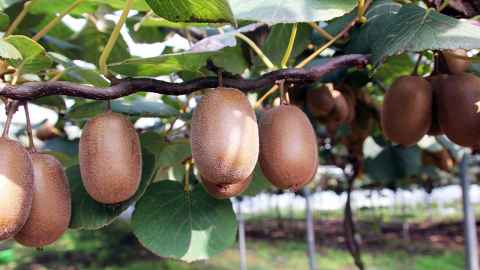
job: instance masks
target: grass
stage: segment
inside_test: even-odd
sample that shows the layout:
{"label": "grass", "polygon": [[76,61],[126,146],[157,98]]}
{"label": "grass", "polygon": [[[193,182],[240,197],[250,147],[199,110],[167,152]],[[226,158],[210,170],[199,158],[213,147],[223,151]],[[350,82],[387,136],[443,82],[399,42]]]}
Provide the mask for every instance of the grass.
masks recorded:
{"label": "grass", "polygon": [[[130,245],[118,246],[118,241],[122,241],[118,234],[123,229],[109,229],[98,232],[94,232],[89,236],[84,236],[85,233],[71,232],[64,236],[60,242],[42,251],[28,249],[14,245],[12,249],[0,252],[0,270],[23,269],[29,269],[28,266],[35,262],[35,269],[65,269],[69,267],[78,267],[76,269],[137,270],[159,269],[164,270],[230,270],[239,269],[240,261],[237,248],[233,247],[207,261],[188,264],[173,260],[164,260],[150,256],[142,256],[137,245]],[[446,250],[426,250],[422,247],[422,253],[385,248],[386,251],[379,251],[365,250],[363,257],[368,270],[439,270],[456,270],[463,269],[464,261],[462,251]],[[308,263],[305,243],[293,241],[266,241],[247,239],[248,270],[259,270],[308,269]],[[350,256],[347,251],[338,249],[320,247],[317,251],[316,262],[319,269],[326,270],[352,270],[356,269]],[[82,258],[81,254],[86,256],[82,264],[74,263],[73,258]],[[46,256],[54,259],[45,264],[45,258],[38,260],[39,256]],[[87,257],[88,254],[95,254],[95,257]],[[101,235],[108,233],[108,237]]]}

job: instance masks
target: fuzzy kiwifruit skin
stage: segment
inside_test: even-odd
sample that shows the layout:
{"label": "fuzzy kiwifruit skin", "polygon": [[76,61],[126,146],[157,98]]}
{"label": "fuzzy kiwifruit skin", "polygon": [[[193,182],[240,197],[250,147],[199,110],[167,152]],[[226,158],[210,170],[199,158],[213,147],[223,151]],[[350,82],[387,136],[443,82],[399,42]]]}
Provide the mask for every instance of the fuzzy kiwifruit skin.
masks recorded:
{"label": "fuzzy kiwifruit skin", "polygon": [[471,62],[470,61],[457,58],[451,55],[452,54],[463,56],[468,56],[466,51],[462,49],[457,49],[453,50],[446,50],[442,55],[448,68],[449,73],[452,74],[461,74],[467,71],[470,66]]}
{"label": "fuzzy kiwifruit skin", "polygon": [[318,150],[316,136],[313,128],[308,118],[301,110],[294,106],[288,105],[283,105],[267,111],[261,118],[259,127],[260,131],[260,165],[262,170],[267,179],[276,187],[282,189],[290,189],[297,190],[311,181],[316,172],[318,165]]}
{"label": "fuzzy kiwifruit skin", "polygon": [[202,178],[201,182],[207,193],[213,197],[220,200],[225,199],[231,198],[239,195],[245,191],[251,183],[253,176],[251,175],[246,179],[234,184],[214,184],[203,178]]}
{"label": "fuzzy kiwifruit skin", "polygon": [[480,99],[480,80],[477,76],[467,73],[457,75],[451,75],[443,78],[439,84],[435,93],[437,100],[437,113],[441,129],[447,136],[451,140],[457,144],[468,147],[476,145],[480,142],[480,118],[479,107],[477,103]]}
{"label": "fuzzy kiwifruit skin", "polygon": [[252,174],[258,159],[259,149],[259,144],[258,125],[256,120],[256,116],[245,94],[236,89],[228,88],[209,89],[193,113],[191,128],[191,137],[192,155],[199,173],[212,183],[217,184],[233,184],[244,180]]}
{"label": "fuzzy kiwifruit skin", "polygon": [[87,122],[83,130],[79,146],[79,159],[82,179],[85,189],[92,198],[98,202],[105,204],[116,204],[130,199],[137,191],[141,180],[142,158],[140,143],[138,135],[133,125],[127,118],[120,114],[111,112],[107,112],[97,116]]}
{"label": "fuzzy kiwifruit skin", "polygon": [[332,94],[333,89],[332,91],[328,86],[324,85],[319,88],[307,91],[306,103],[307,109],[311,112],[313,116],[318,117],[326,117],[334,109],[335,105],[335,100]]}
{"label": "fuzzy kiwifruit skin", "polygon": [[4,138],[0,138],[0,227],[0,241],[8,239],[14,236],[24,225],[27,220],[30,213],[33,197],[33,171],[32,162],[29,154],[24,147],[15,141]]}
{"label": "fuzzy kiwifruit skin", "polygon": [[432,118],[432,88],[429,82],[421,77],[417,76],[404,76],[399,78],[394,82],[389,91],[385,94],[384,103],[381,112],[381,122],[383,131],[385,136],[392,141],[405,146],[410,146],[415,144],[427,133],[431,126]]}
{"label": "fuzzy kiwifruit skin", "polygon": [[339,123],[343,123],[349,120],[350,112],[350,106],[346,98],[341,91],[333,90],[332,93],[333,96],[335,101],[335,105],[333,110],[331,114],[332,118],[331,119],[335,122]]}
{"label": "fuzzy kiwifruit skin", "polygon": [[50,155],[39,153],[35,153],[31,155],[33,165],[34,177],[33,200],[31,212],[27,221],[19,233],[15,236],[15,240],[22,245],[30,247],[42,247],[53,243],[58,240],[69,227],[71,215],[71,198],[68,181],[62,165],[56,158]]}
{"label": "fuzzy kiwifruit skin", "polygon": [[439,86],[439,83],[441,83],[442,79],[446,78],[448,75],[444,74],[440,74],[438,75],[430,76],[426,78],[430,83],[431,84],[433,93],[432,98],[432,117],[431,126],[427,134],[431,136],[436,136],[443,135],[444,133],[441,129],[438,117],[437,109],[436,111],[438,101],[437,100],[436,94],[435,94]]}

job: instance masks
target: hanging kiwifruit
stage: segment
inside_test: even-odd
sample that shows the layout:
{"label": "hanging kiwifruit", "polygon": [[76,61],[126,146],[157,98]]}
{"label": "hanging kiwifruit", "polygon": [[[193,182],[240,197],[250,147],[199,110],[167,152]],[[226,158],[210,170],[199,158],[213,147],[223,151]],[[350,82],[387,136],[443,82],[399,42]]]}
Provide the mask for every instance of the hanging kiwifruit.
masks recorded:
{"label": "hanging kiwifruit", "polygon": [[465,73],[457,75],[452,75],[445,77],[438,83],[438,87],[435,93],[437,100],[437,113],[441,129],[447,136],[451,140],[457,144],[467,147],[477,145],[480,141],[480,115],[479,111],[480,91],[480,79],[472,74]]}
{"label": "hanging kiwifruit", "polygon": [[415,144],[427,133],[431,126],[432,118],[432,89],[430,83],[422,77],[416,76],[404,76],[399,78],[394,82],[389,91],[385,94],[384,101],[381,112],[381,122],[384,135],[389,139],[404,146],[410,146]]}
{"label": "hanging kiwifruit", "polygon": [[425,167],[429,165],[434,166],[441,170],[448,172],[450,172],[454,169],[455,162],[449,153],[446,149],[442,149],[439,151],[432,152],[426,150],[422,151],[422,163]]}
{"label": "hanging kiwifruit", "polygon": [[347,100],[343,94],[340,91],[334,90],[332,92],[333,99],[334,97],[335,104],[334,108],[330,115],[331,118],[334,122],[341,123],[348,121],[350,114],[350,106]]}
{"label": "hanging kiwifruit", "polygon": [[245,94],[236,89],[228,88],[209,89],[193,113],[191,128],[191,137],[192,155],[196,166],[200,174],[214,184],[233,184],[244,180],[252,174],[258,159],[259,147],[258,127],[255,114]]}
{"label": "hanging kiwifruit", "polygon": [[292,189],[296,190],[309,183],[315,174],[318,164],[318,151],[316,135],[312,126],[308,118],[301,110],[294,106],[288,105],[282,105],[268,111],[261,117],[259,129],[260,131],[260,162],[261,168],[265,176],[273,185],[281,189]]}
{"label": "hanging kiwifruit", "polygon": [[0,241],[8,239],[14,236],[24,225],[30,213],[33,196],[33,173],[32,162],[29,154],[23,146],[16,142],[5,138],[0,138],[0,229]]}
{"label": "hanging kiwifruit", "polygon": [[31,155],[33,165],[34,177],[33,200],[31,211],[27,221],[19,233],[15,236],[15,240],[24,246],[35,247],[42,247],[53,243],[59,239],[68,228],[71,216],[71,199],[68,180],[61,163],[54,157],[50,155],[37,153]]}
{"label": "hanging kiwifruit", "polygon": [[333,89],[327,85],[322,85],[321,87],[307,91],[306,98],[306,106],[309,111],[313,116],[318,117],[326,117],[331,113],[335,106],[335,101],[332,93]]}
{"label": "hanging kiwifruit", "polygon": [[142,162],[140,143],[138,135],[133,125],[127,118],[120,114],[111,112],[107,112],[97,116],[87,122],[83,130],[79,146],[79,158],[82,180],[86,190],[93,199],[101,203],[108,204],[113,204],[125,201],[131,198],[136,192],[139,186],[141,178]]}
{"label": "hanging kiwifruit", "polygon": [[247,189],[251,182],[253,177],[251,176],[246,179],[234,184],[215,184],[208,181],[202,178],[201,182],[207,193],[209,193],[213,197],[219,199],[226,199],[234,197],[239,195]]}
{"label": "hanging kiwifruit", "polygon": [[471,63],[467,60],[461,59],[457,57],[454,56],[456,55],[466,57],[468,56],[466,51],[462,49],[456,49],[452,50],[446,50],[441,54],[444,60],[450,74],[460,74],[468,70],[469,67]]}

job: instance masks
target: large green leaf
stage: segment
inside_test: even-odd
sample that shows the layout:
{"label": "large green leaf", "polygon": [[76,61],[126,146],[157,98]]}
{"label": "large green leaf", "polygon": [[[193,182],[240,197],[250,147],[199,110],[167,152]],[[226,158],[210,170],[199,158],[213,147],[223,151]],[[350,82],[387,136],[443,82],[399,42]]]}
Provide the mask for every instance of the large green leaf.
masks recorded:
{"label": "large green leaf", "polygon": [[254,176],[251,183],[250,184],[246,191],[241,194],[243,196],[253,196],[258,195],[258,194],[267,190],[273,186],[270,183],[264,175],[259,165],[257,163],[257,165],[254,172]]}
{"label": "large green leaf", "polygon": [[244,20],[259,21],[271,23],[290,23],[301,22],[324,21],[341,16],[350,11],[356,6],[357,0],[285,0],[281,1],[275,0],[229,0],[231,6],[236,19]]}
{"label": "large green leaf", "polygon": [[21,35],[13,35],[3,39],[7,42],[13,45],[22,55],[22,59],[18,60],[10,59],[10,63],[21,71],[21,73],[35,73],[43,70],[50,67],[52,63],[51,59],[47,55],[46,51],[40,44],[33,40],[28,37]]}
{"label": "large green leaf", "polygon": [[134,197],[127,201],[116,205],[107,205],[101,204],[93,200],[87,193],[82,183],[79,166],[71,167],[67,169],[67,175],[69,179],[72,196],[72,217],[70,225],[70,228],[77,229],[95,230],[100,228],[109,224],[131,205],[141,197],[145,192],[150,184],[156,173],[155,160],[154,156],[146,150],[142,150],[143,154],[143,162],[142,179],[138,190]]}
{"label": "large green leaf", "polygon": [[[65,10],[73,3],[76,1],[74,0],[35,0],[32,5],[30,11],[35,14],[56,14]],[[125,4],[125,0],[86,0],[77,7],[70,13],[76,15],[81,15],[84,13],[94,13],[100,5],[107,5],[115,9],[122,9]],[[133,10],[146,11],[150,9],[144,0],[134,0]]]}
{"label": "large green leaf", "polygon": [[157,15],[171,21],[178,22],[230,22],[234,23],[233,15],[227,0],[146,0],[146,1]]}
{"label": "large green leaf", "polygon": [[0,39],[0,58],[5,59],[11,59],[18,60],[22,59],[22,54],[18,51],[16,47],[2,39]]}
{"label": "large green leaf", "polygon": [[180,259],[188,262],[206,259],[223,251],[234,244],[236,236],[237,226],[236,219],[230,200],[217,200],[208,195],[201,187],[189,192],[185,192],[181,183],[170,181],[162,181],[152,185],[146,194],[137,204],[132,220],[132,225],[134,233],[142,244],[157,255],[164,257]]}
{"label": "large green leaf", "polygon": [[205,65],[208,58],[214,55],[214,52],[184,52],[182,53],[167,54],[156,57],[148,58],[133,58],[117,63],[112,64],[108,67],[115,72],[127,76],[158,76],[172,74],[170,73],[181,71],[196,71]]}
{"label": "large green leaf", "polygon": [[417,52],[432,49],[453,49],[457,48],[470,49],[475,49],[479,47],[480,41],[480,27],[468,21],[462,21],[442,14],[430,9],[424,9],[416,5],[409,4],[403,6],[396,15],[388,16],[384,16],[382,20],[376,20],[375,23],[383,29],[376,32],[377,37],[373,43],[372,52],[372,62],[378,65],[386,57],[406,51]]}
{"label": "large green leaf", "polygon": [[5,30],[8,26],[10,22],[10,19],[8,15],[2,12],[0,12],[0,30]]}

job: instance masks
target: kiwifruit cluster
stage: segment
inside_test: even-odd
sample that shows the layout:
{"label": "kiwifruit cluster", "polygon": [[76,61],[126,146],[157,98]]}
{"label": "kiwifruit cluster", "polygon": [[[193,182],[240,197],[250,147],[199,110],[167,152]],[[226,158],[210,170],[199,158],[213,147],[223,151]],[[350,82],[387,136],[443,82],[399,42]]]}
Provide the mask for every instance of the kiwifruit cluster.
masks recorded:
{"label": "kiwifruit cluster", "polygon": [[282,189],[297,189],[307,184],[312,180],[316,170],[318,161],[318,153],[315,133],[306,115],[297,107],[290,105],[281,105],[263,113],[258,125],[256,116],[245,94],[237,89],[220,87],[215,89],[208,89],[194,112],[191,127],[191,138],[192,154],[202,182],[207,192],[214,197],[221,199],[229,198],[241,194],[250,184],[257,161],[260,160],[260,166],[267,179],[275,186]]}
{"label": "kiwifruit cluster", "polygon": [[446,73],[438,74],[424,78],[417,76],[402,76],[395,81],[385,96],[381,114],[383,131],[386,137],[394,142],[406,146],[415,145],[425,134],[436,135],[444,134],[455,143],[467,147],[471,147],[480,144],[480,118],[478,101],[480,100],[480,78],[472,74],[464,72],[468,69],[468,61],[453,57],[452,52],[442,53],[442,58],[446,64],[442,66]]}
{"label": "kiwifruit cluster", "polygon": [[68,228],[71,216],[71,201],[68,180],[65,175],[63,168],[59,161],[51,155],[27,151],[21,144],[6,138],[0,138],[0,182],[0,204],[3,208],[0,212],[0,241],[13,238],[22,245],[30,247],[42,247],[50,244],[59,239]]}

